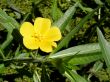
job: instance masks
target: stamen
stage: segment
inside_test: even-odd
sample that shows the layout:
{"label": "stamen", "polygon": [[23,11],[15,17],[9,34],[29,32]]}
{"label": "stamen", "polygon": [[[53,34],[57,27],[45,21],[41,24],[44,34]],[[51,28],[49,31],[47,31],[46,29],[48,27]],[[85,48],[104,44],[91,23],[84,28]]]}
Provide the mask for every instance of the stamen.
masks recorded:
{"label": "stamen", "polygon": [[36,33],[31,37],[38,39],[40,41],[46,38],[46,37],[42,35],[39,33],[40,34]]}

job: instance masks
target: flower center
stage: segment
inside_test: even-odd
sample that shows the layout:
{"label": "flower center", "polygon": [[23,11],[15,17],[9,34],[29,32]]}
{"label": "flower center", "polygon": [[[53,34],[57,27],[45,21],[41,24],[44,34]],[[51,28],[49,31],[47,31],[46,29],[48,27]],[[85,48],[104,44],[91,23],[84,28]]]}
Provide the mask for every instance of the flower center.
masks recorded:
{"label": "flower center", "polygon": [[33,37],[40,41],[46,38],[46,37],[40,34],[41,33],[36,33],[31,37]]}

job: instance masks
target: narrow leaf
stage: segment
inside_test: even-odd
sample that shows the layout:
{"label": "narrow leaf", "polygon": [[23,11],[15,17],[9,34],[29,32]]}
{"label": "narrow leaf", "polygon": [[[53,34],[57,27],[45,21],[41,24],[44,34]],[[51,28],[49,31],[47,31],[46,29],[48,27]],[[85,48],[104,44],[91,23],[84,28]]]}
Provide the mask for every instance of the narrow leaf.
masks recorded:
{"label": "narrow leaf", "polygon": [[12,33],[14,29],[18,29],[17,30],[19,29],[19,25],[17,21],[13,18],[9,16],[1,9],[0,10],[0,23],[8,32],[6,39],[1,46],[0,46],[2,50],[6,48],[11,42],[13,39]]}
{"label": "narrow leaf", "polygon": [[51,10],[51,14],[54,21],[58,20],[63,14],[61,10],[57,7],[57,0],[51,0],[53,1]]}
{"label": "narrow leaf", "polygon": [[101,53],[90,53],[90,54],[76,55],[74,57],[70,57],[72,58],[70,59],[71,58],[67,59],[65,57],[64,62],[68,62],[70,64],[74,65],[87,64],[93,62],[102,58],[101,54],[102,55]]}
{"label": "narrow leaf", "polygon": [[92,69],[91,69],[93,73],[94,73],[102,69],[103,65],[103,63],[99,61],[97,61],[94,65]]}
{"label": "narrow leaf", "polygon": [[41,82],[40,77],[40,76],[37,71],[36,69],[34,75],[33,73],[33,78],[34,82]]}
{"label": "narrow leaf", "polygon": [[100,48],[100,46],[98,44],[94,43],[90,44],[81,45],[69,48],[58,52],[54,54],[49,56],[49,58],[54,59],[62,59],[64,63],[65,62],[73,65],[85,64],[98,60],[102,58],[102,54]]}
{"label": "narrow leaf", "polygon": [[99,43],[100,46],[102,51],[102,55],[105,61],[108,68],[110,67],[110,46],[108,42],[107,42],[99,28],[97,26],[97,31]]}
{"label": "narrow leaf", "polygon": [[5,69],[6,69],[4,64],[0,64],[0,74],[4,73]]}
{"label": "narrow leaf", "polygon": [[78,3],[79,2],[75,3],[75,5],[69,8],[60,19],[53,24],[54,25],[60,28],[61,31],[63,31],[68,23],[70,19],[71,19],[74,14],[76,10],[77,5],[78,7]]}
{"label": "narrow leaf", "polygon": [[76,73],[75,72],[75,71],[67,69],[66,70],[66,71],[71,77],[74,81],[72,82],[87,82],[87,80]]}
{"label": "narrow leaf", "polygon": [[76,55],[77,52],[77,55],[87,54],[91,53],[92,54],[99,52],[101,52],[100,49],[99,45],[96,43],[92,43],[90,44],[80,45],[69,48],[58,52],[54,54],[49,56],[49,58],[55,59],[58,58],[64,58],[69,56]]}
{"label": "narrow leaf", "polygon": [[93,75],[94,74],[98,72],[98,71],[102,69],[103,65],[104,64],[100,61],[97,61],[94,65],[90,70],[91,73],[88,75],[88,80],[90,80],[90,79]]}
{"label": "narrow leaf", "polygon": [[99,5],[103,5],[103,2],[100,0],[95,0],[95,3]]}

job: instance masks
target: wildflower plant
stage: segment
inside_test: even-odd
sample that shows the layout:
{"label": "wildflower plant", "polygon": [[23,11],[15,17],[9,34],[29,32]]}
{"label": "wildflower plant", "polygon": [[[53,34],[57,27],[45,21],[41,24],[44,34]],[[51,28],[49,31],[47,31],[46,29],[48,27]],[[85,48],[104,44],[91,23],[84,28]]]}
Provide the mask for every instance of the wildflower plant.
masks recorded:
{"label": "wildflower plant", "polygon": [[[83,82],[94,82],[94,80],[92,80],[93,76],[97,75],[99,81],[95,80],[95,82],[98,82],[109,81],[110,71],[109,73],[110,65],[110,52],[109,48],[110,48],[109,42],[105,39],[103,34],[102,32],[106,29],[101,27],[106,26],[107,18],[109,19],[109,17],[110,13],[106,12],[105,12],[109,10],[104,4],[101,0],[98,0],[92,1],[96,3],[98,7],[96,7],[93,9],[89,7],[86,7],[82,5],[83,0],[73,0],[74,4],[64,13],[61,12],[57,5],[57,0],[53,0],[52,5],[52,12],[50,16],[53,16],[50,18],[52,19],[35,16],[30,17],[31,20],[34,19],[34,22],[31,23],[28,19],[28,17],[18,22],[13,18],[8,15],[4,10],[0,9],[0,27],[2,30],[0,29],[0,34],[3,30],[3,32],[8,33],[4,36],[0,35],[0,81],[2,81],[7,80],[8,76],[13,79],[8,80],[11,82],[25,82],[23,81],[30,82]],[[87,32],[85,32],[85,35],[89,36],[88,41],[92,36],[92,34],[97,34],[94,32],[97,32],[98,39],[97,43],[82,44],[81,42],[77,43],[74,43],[74,37],[76,37],[79,31],[79,33],[80,33],[82,29],[87,29]],[[83,18],[81,17],[77,24],[73,24],[73,21],[75,21],[77,14],[82,13],[80,12],[84,13]],[[102,8],[106,8],[103,12],[107,13],[105,14],[107,15],[101,16],[101,12]],[[107,77],[106,80],[101,78],[102,76]],[[58,11],[62,14],[58,15],[56,12],[57,11]],[[70,43],[75,44],[77,45],[75,46],[70,44]],[[94,20],[94,24],[90,22]],[[87,28],[84,28],[85,23]],[[6,39],[1,40],[1,38],[5,38]],[[40,0],[41,3],[44,0]],[[108,1],[106,3],[110,4]],[[82,11],[78,12],[80,11],[78,10],[84,10]],[[82,38],[85,39],[85,36]],[[50,21],[53,20],[53,22]],[[56,77],[55,79],[53,78]]]}

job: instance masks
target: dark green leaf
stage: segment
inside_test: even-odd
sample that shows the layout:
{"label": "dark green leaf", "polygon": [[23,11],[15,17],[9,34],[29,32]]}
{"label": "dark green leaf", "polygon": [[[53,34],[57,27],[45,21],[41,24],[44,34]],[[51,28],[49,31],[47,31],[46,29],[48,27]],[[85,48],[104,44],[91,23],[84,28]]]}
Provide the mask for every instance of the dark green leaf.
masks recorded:
{"label": "dark green leaf", "polygon": [[46,69],[44,65],[42,65],[42,71],[41,78],[41,82],[50,82],[49,77],[47,73]]}

